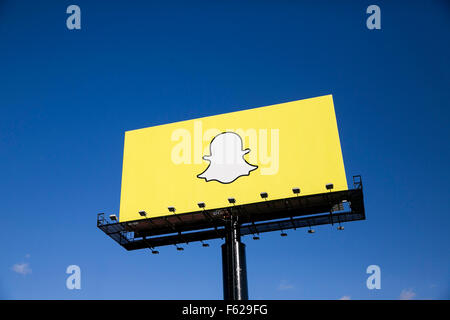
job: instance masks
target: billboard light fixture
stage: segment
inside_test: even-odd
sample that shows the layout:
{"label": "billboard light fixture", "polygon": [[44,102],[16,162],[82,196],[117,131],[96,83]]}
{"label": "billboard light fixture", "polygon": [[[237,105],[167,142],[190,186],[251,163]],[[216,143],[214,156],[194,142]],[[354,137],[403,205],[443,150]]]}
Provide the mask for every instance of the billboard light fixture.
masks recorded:
{"label": "billboard light fixture", "polygon": [[258,235],[254,235],[253,238],[253,240],[260,240],[260,237]]}
{"label": "billboard light fixture", "polygon": [[314,229],[310,229],[309,228],[308,233],[312,234],[316,232],[315,231]]}
{"label": "billboard light fixture", "polygon": [[185,248],[181,247],[176,246],[177,251],[184,251],[184,249]]}
{"label": "billboard light fixture", "polygon": [[326,185],[326,189],[328,190],[332,190],[334,187],[335,186],[331,183],[327,184]]}
{"label": "billboard light fixture", "polygon": [[168,208],[169,212],[171,212],[175,213],[176,210],[175,207],[169,206]]}
{"label": "billboard light fixture", "polygon": [[286,234],[283,230],[280,235],[280,236],[285,237],[287,236],[287,232]]}
{"label": "billboard light fixture", "polygon": [[266,199],[268,197],[268,193],[266,192],[261,192],[260,195],[262,199]]}
{"label": "billboard light fixture", "polygon": [[300,194],[300,188],[294,188],[293,187],[292,192],[297,195]]}
{"label": "billboard light fixture", "polygon": [[116,215],[115,214],[111,214],[109,217],[111,221],[117,221],[118,219]]}
{"label": "billboard light fixture", "polygon": [[200,202],[196,205],[198,205],[198,207],[202,209],[205,208],[205,203],[204,202]]}
{"label": "billboard light fixture", "polygon": [[344,230],[344,227],[340,225],[337,227],[337,230]]}
{"label": "billboard light fixture", "polygon": [[236,201],[235,198],[228,198],[228,202],[231,204],[235,204]]}
{"label": "billboard light fixture", "polygon": [[155,250],[151,250],[152,254],[159,254],[159,251]]}
{"label": "billboard light fixture", "polygon": [[209,244],[207,243],[203,243],[205,242],[201,241],[202,245],[202,247],[209,247]]}
{"label": "billboard light fixture", "polygon": [[146,211],[142,210],[143,211],[139,211],[139,215],[143,217],[146,217],[147,215]]}

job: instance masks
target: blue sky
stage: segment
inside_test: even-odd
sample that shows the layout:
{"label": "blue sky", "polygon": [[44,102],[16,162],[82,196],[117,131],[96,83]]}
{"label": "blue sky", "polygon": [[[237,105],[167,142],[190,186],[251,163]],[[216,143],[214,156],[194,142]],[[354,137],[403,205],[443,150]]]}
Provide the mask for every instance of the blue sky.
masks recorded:
{"label": "blue sky", "polygon": [[[174,247],[160,248],[160,255],[151,255],[148,250],[127,252],[96,228],[97,212],[118,213],[119,205],[124,131],[133,129],[318,96],[333,94],[347,176],[363,175],[367,221],[347,223],[342,233],[329,226],[318,227],[314,236],[304,230],[288,231],[288,237],[280,237],[278,233],[264,234],[259,242],[245,236],[250,299],[397,299],[401,296],[418,299],[448,299],[450,295],[449,225],[450,221],[448,186],[450,179],[449,123],[450,75],[450,5],[445,1],[308,1],[163,1],[22,1],[0,1],[0,209],[1,220],[0,247],[0,299],[222,299],[221,240],[211,241],[209,249],[192,242],[181,254]],[[72,3],[81,6],[82,30],[70,31],[66,28],[66,7]],[[82,274],[82,290],[68,290],[65,285],[67,265],[79,264]],[[382,30],[367,30],[365,9],[371,4],[380,5]],[[381,290],[366,289],[366,268],[373,263],[381,267]]]}

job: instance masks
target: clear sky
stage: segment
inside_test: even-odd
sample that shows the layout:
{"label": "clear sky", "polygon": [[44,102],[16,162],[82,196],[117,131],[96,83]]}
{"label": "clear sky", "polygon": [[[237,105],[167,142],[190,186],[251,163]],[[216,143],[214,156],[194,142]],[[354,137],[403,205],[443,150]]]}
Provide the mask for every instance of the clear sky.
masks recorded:
{"label": "clear sky", "polygon": [[[363,175],[367,220],[346,224],[343,232],[329,226],[318,227],[312,236],[304,230],[288,231],[288,237],[280,237],[279,233],[264,234],[258,242],[246,236],[249,294],[251,299],[441,299],[450,297],[449,225],[450,219],[449,181],[450,5],[445,1],[191,1],[24,1],[0,0],[0,299],[222,299],[221,240],[210,241],[209,249],[191,242],[182,253],[171,247],[162,247],[158,256],[147,250],[128,252],[96,228],[97,212],[118,213],[120,193],[124,132],[133,129],[324,95],[333,94],[347,176]],[[66,8],[73,3],[81,7],[81,30],[66,29]],[[66,289],[66,267],[73,264],[81,266],[81,290]],[[381,30],[366,29],[366,7],[376,3],[381,9]],[[366,267],[377,264],[381,269],[381,290],[370,290],[366,286]]]}

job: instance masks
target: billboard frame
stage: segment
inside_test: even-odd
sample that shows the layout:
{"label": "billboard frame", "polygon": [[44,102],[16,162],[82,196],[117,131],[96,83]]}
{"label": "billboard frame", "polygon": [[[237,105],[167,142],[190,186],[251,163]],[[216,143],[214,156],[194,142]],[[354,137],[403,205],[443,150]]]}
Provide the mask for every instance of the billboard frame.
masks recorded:
{"label": "billboard frame", "polygon": [[[194,212],[149,218],[123,222],[112,221],[106,217],[104,213],[99,213],[97,219],[97,227],[128,251],[146,248],[152,249],[163,246],[185,244],[225,237],[225,227],[230,216],[235,216],[239,218],[239,226],[241,235],[255,235],[266,232],[288,230],[327,224],[340,224],[352,221],[365,220],[362,182],[361,175],[353,176],[353,189],[326,192],[318,194],[303,196],[299,195],[288,198],[273,200],[264,200],[260,202],[240,205],[235,203],[227,207],[210,210],[204,208]],[[347,203],[348,210],[340,210]]]}
{"label": "billboard frame", "polygon": [[338,224],[338,230],[343,230],[342,223],[366,219],[363,196],[363,188],[361,175],[353,176],[353,189],[338,191],[332,191],[332,184],[327,185],[328,192],[312,195],[300,196],[299,188],[293,188],[294,197],[274,200],[268,200],[269,194],[261,193],[262,202],[248,204],[236,205],[236,199],[230,199],[230,206],[218,209],[208,210],[204,203],[198,205],[201,210],[195,212],[121,222],[112,221],[105,217],[104,213],[99,213],[97,217],[97,227],[127,250],[150,249],[153,254],[160,253],[155,248],[163,246],[174,245],[180,251],[185,250],[177,245],[195,242],[201,242],[203,246],[209,246],[202,241],[221,238],[226,240],[222,247],[223,284],[224,300],[248,300],[247,272],[245,254],[245,245],[241,241],[241,236],[252,235],[255,240],[259,239],[259,234],[274,231],[281,231],[281,236],[286,235],[285,230],[309,227],[308,233],[312,233],[312,226],[331,224]]}

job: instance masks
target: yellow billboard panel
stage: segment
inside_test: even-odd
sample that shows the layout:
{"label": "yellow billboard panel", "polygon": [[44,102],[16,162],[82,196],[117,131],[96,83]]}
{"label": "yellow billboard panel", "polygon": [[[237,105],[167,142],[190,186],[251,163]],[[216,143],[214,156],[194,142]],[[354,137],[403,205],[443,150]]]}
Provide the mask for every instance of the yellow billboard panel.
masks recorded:
{"label": "yellow billboard panel", "polygon": [[140,219],[139,211],[146,211],[148,218],[173,214],[167,207],[175,207],[175,214],[199,211],[198,203],[203,202],[208,210],[230,206],[228,198],[234,198],[237,205],[263,201],[259,193],[266,192],[269,200],[291,197],[293,188],[300,188],[302,195],[326,192],[325,184],[332,183],[335,191],[347,190],[347,184],[332,97],[328,95],[319,97],[174,123],[125,132],[125,137],[120,212],[120,222]]}

